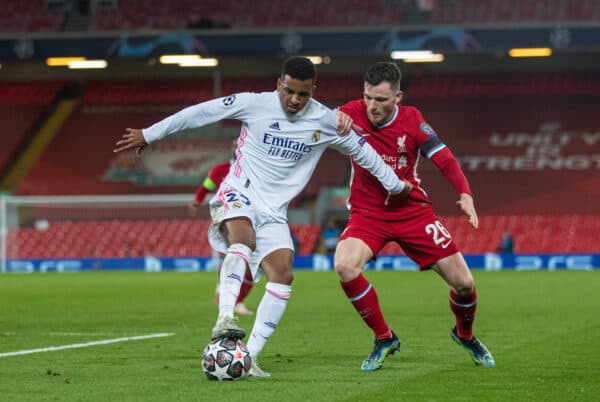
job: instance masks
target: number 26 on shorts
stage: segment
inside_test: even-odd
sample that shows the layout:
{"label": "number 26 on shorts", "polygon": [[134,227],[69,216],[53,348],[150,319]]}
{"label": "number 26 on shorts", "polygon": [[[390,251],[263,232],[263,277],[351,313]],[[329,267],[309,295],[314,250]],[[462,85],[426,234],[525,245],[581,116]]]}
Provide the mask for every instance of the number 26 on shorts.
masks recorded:
{"label": "number 26 on shorts", "polygon": [[436,221],[425,226],[425,232],[432,236],[433,241],[436,246],[440,246],[445,249],[449,246],[452,241],[452,237],[448,231],[438,219]]}

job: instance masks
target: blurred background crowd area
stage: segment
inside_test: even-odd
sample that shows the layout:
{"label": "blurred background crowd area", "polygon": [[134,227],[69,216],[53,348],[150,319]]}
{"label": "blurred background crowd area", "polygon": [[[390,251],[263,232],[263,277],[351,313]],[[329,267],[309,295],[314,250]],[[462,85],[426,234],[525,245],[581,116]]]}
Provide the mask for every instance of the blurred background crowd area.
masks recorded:
{"label": "blurred background crowd area", "polygon": [[[392,60],[393,51],[429,51],[442,57],[434,63],[395,58],[403,73],[404,104],[416,106],[458,158],[471,185],[482,224],[477,232],[467,226],[455,207],[456,193],[430,162],[420,159],[421,182],[453,235],[466,253],[495,252],[507,232],[514,239],[514,253],[597,252],[600,233],[600,128],[597,117],[600,89],[600,2],[592,0],[428,0],[346,0],[291,2],[287,1],[193,0],[4,0],[0,17],[0,188],[7,197],[17,198],[4,215],[8,258],[210,255],[206,239],[207,207],[197,220],[188,217],[185,201],[175,208],[167,200],[162,207],[123,209],[99,198],[87,207],[58,199],[29,204],[18,197],[143,196],[189,194],[189,201],[213,164],[227,160],[229,140],[239,134],[239,122],[230,121],[188,132],[150,147],[141,158],[112,154],[113,145],[126,127],[145,127],[183,107],[216,97],[243,91],[274,91],[281,61],[293,53],[314,57],[319,75],[315,97],[332,108],[362,96],[362,73],[374,61]],[[343,228],[347,215],[345,201],[350,171],[348,159],[334,151],[327,151],[306,189],[291,204],[290,221],[302,255],[325,250],[321,229],[331,220]],[[192,65],[164,63],[161,56],[178,54],[216,62]],[[79,69],[50,59],[67,57],[75,61],[98,61],[100,67]],[[540,49],[536,57],[514,57],[513,49]],[[390,244],[385,253],[402,253],[398,246]]]}

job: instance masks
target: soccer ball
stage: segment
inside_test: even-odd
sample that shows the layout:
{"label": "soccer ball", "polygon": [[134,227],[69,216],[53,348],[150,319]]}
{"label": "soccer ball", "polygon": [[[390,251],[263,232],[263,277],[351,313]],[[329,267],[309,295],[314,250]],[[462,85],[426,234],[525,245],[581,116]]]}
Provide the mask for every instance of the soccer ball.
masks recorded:
{"label": "soccer ball", "polygon": [[230,381],[242,379],[246,377],[251,366],[251,357],[245,345],[241,340],[229,339],[218,339],[210,342],[205,349],[202,358],[202,367],[204,372],[209,380],[222,381]]}

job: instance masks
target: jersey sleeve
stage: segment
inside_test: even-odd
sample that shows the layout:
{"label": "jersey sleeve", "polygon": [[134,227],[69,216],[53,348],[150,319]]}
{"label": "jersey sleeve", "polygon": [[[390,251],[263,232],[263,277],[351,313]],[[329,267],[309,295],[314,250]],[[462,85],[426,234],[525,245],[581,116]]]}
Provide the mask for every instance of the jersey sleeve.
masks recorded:
{"label": "jersey sleeve", "polygon": [[467,194],[471,194],[471,190],[468,182],[458,162],[451,151],[446,147],[431,157],[431,160],[451,184],[458,194],[466,193]]}
{"label": "jersey sleeve", "polygon": [[143,129],[143,136],[148,144],[159,140],[174,133],[187,129],[201,127],[228,118],[235,119],[243,121],[249,117],[249,110],[261,102],[251,102],[259,94],[245,93],[236,94],[207,101],[185,108],[178,112],[162,120],[147,128]]}
{"label": "jersey sleeve", "polygon": [[215,165],[211,168],[203,182],[196,191],[195,196],[195,202],[201,203],[207,194],[214,192],[221,183],[229,170],[231,163],[227,162],[228,163],[219,164]]}
{"label": "jersey sleeve", "polygon": [[356,163],[360,166],[369,171],[372,175],[376,177],[386,190],[392,193],[400,193],[404,188],[404,182],[400,180],[391,167],[385,163],[373,148],[366,142],[365,138],[352,131],[347,135],[338,139],[336,148],[346,155],[351,155]]}
{"label": "jersey sleeve", "polygon": [[443,143],[442,143],[434,129],[426,122],[420,112],[415,109],[415,125],[414,129],[415,141],[419,147],[420,153],[425,157],[429,159],[435,154],[447,146]]}
{"label": "jersey sleeve", "polygon": [[203,201],[206,196],[210,191],[208,189],[206,185],[206,180],[209,180],[209,178],[206,178],[202,185],[199,186],[196,191],[194,197],[194,202],[199,204]]}
{"label": "jersey sleeve", "polygon": [[464,193],[471,194],[470,186],[461,168],[456,159],[450,150],[439,138],[431,126],[425,121],[420,112],[415,109],[416,124],[415,135],[415,140],[419,147],[421,154],[432,161],[441,172],[452,185],[458,194]]}

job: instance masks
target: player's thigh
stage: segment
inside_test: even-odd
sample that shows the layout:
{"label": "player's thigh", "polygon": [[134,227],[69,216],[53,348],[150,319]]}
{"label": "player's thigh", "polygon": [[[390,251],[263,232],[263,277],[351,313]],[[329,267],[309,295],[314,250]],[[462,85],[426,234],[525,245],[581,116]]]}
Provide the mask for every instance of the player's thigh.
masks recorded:
{"label": "player's thigh", "polygon": [[430,207],[422,210],[419,214],[407,219],[401,221],[391,222],[388,224],[389,230],[395,234],[395,240],[400,244],[406,255],[418,264],[421,270],[432,268],[433,264],[460,251],[449,232]]}
{"label": "player's thigh", "polygon": [[293,278],[292,271],[293,264],[294,248],[290,230],[288,225],[284,223],[272,223],[260,224],[256,230],[256,248],[251,259],[251,267],[255,280],[259,280],[262,270],[266,274],[267,280],[278,283],[286,284],[290,284]]}
{"label": "player's thigh", "polygon": [[212,224],[209,228],[209,241],[214,250],[225,253],[230,244],[241,243],[248,245],[251,249],[255,249],[255,241],[256,237],[255,230],[257,218],[256,207],[252,199],[252,194],[242,192],[223,184],[219,189],[217,193],[210,201],[210,212],[212,220]]}
{"label": "player's thigh", "polygon": [[[346,227],[340,236],[338,245],[336,249],[336,257],[338,261],[347,260],[341,256],[347,256],[354,261],[358,258],[367,262],[382,249],[387,242],[391,240],[389,234],[386,229],[386,221],[377,220],[363,215],[359,213],[352,213]],[[357,265],[362,261],[356,261]],[[353,250],[354,246],[358,250]],[[359,266],[362,268],[364,264]],[[345,240],[352,240],[348,242]]]}
{"label": "player's thigh", "polygon": [[470,292],[474,285],[473,278],[464,258],[460,252],[456,253],[441,259],[432,265],[431,268],[443,278],[449,286],[453,288],[457,293]]}
{"label": "player's thigh", "polygon": [[348,237],[338,243],[334,257],[334,266],[337,273],[343,281],[351,280],[358,275],[366,264],[373,257],[373,253],[368,245],[361,239],[352,237]]}
{"label": "player's thigh", "polygon": [[244,244],[254,250],[256,247],[256,234],[251,221],[249,218],[242,216],[228,219],[221,223],[221,230],[224,236],[227,240],[229,244],[235,244],[239,243]]}

